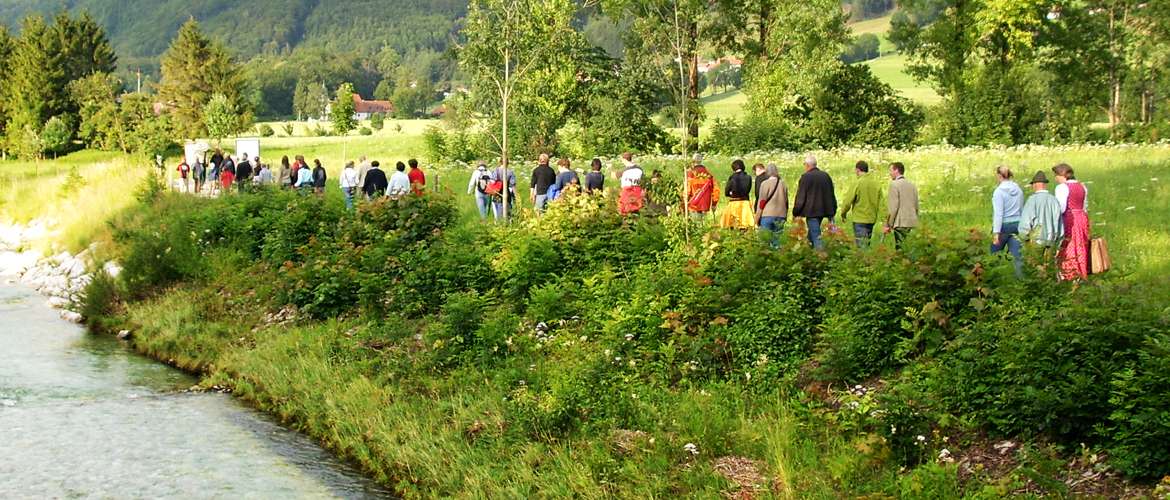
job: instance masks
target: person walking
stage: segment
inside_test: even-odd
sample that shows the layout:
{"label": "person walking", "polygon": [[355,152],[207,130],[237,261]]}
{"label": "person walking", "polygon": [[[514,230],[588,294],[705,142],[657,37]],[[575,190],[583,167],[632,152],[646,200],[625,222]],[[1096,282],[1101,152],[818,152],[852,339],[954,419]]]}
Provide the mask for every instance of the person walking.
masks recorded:
{"label": "person walking", "polygon": [[591,167],[590,172],[586,174],[585,181],[586,194],[603,193],[604,191],[604,175],[602,172],[603,163],[599,158],[594,158],[591,163]]}
{"label": "person walking", "polygon": [[1032,180],[1031,185],[1033,192],[1027,199],[1023,207],[1019,227],[1019,233],[1022,239],[1032,242],[1044,249],[1046,254],[1049,249],[1055,248],[1062,238],[1064,233],[1062,209],[1058,199],[1048,191],[1047,186],[1049,181],[1044,171],[1037,171]]}
{"label": "person walking", "polygon": [[371,165],[369,161],[367,161],[367,157],[363,155],[359,158],[357,170],[358,178],[358,186],[364,186],[365,176],[371,168]]}
{"label": "person walking", "polygon": [[530,199],[538,213],[543,212],[547,203],[547,194],[549,187],[553,185],[556,181],[556,173],[549,165],[549,154],[540,154],[537,167],[532,172],[531,180]]}
{"label": "person walking", "polygon": [[1055,195],[1063,215],[1064,236],[1058,255],[1060,267],[1060,279],[1068,281],[1086,279],[1090,270],[1091,225],[1087,215],[1088,203],[1088,191],[1086,186],[1078,181],[1071,166],[1063,163],[1055,166],[1052,170],[1058,185],[1055,189]]}
{"label": "person walking", "polygon": [[279,187],[283,189],[291,186],[293,182],[292,173],[289,159],[287,155],[281,157],[281,166],[277,180],[279,184]]}
{"label": "person walking", "polygon": [[313,183],[314,193],[321,196],[324,192],[327,180],[327,174],[326,170],[322,165],[319,159],[314,159],[314,168],[312,172],[313,176]]}
{"label": "person walking", "polygon": [[236,178],[237,188],[240,192],[244,191],[246,185],[251,183],[253,174],[253,167],[245,152],[241,157],[240,161],[236,166]]}
{"label": "person walking", "polygon": [[406,173],[406,165],[400,161],[396,163],[396,170],[389,179],[389,183],[386,194],[393,199],[398,199],[410,193],[411,189],[410,181],[409,177]]}
{"label": "person walking", "polygon": [[892,162],[889,173],[891,178],[887,200],[887,214],[882,230],[886,234],[893,232],[896,250],[901,250],[905,239],[918,224],[919,210],[919,198],[916,186],[905,178],[905,166],[899,162]]}
{"label": "person walking", "polygon": [[300,178],[300,169],[308,167],[302,155],[296,155],[290,170],[291,183],[289,187],[296,188]]}
{"label": "person walking", "polygon": [[354,210],[354,197],[359,186],[358,182],[359,176],[357,171],[354,166],[354,163],[351,161],[346,163],[339,178],[339,186],[342,192],[345,204],[347,210]]}
{"label": "person walking", "polygon": [[754,196],[753,207],[758,206],[760,199],[760,191],[762,182],[768,178],[765,165],[761,163],[756,163],[753,167],[753,178],[754,182],[753,187],[754,188],[752,192]]}
{"label": "person walking", "polygon": [[204,184],[206,180],[206,169],[201,159],[197,157],[195,163],[192,167],[192,174],[194,183],[195,193],[197,194],[201,193]]}
{"label": "person walking", "polygon": [[804,161],[805,173],[800,177],[792,211],[793,217],[802,217],[806,220],[808,241],[817,250],[823,249],[822,228],[825,219],[829,220],[829,229],[832,230],[838,207],[832,180],[829,174],[819,169],[816,157],[810,154]]}
{"label": "person walking", "polygon": [[1021,247],[1018,237],[1024,199],[1022,191],[1018,184],[1011,180],[1013,175],[1009,167],[1000,165],[996,170],[996,177],[998,185],[992,195],[993,215],[993,238],[990,250],[992,254],[998,253],[1006,248],[1012,257],[1017,277],[1023,277]]}
{"label": "person walking", "polygon": [[222,187],[222,193],[227,194],[231,192],[231,189],[235,182],[235,169],[230,155],[227,155],[223,161],[223,165],[219,176],[220,184]]}
{"label": "person walking", "polygon": [[848,221],[852,210],[855,242],[859,248],[865,248],[869,246],[875,225],[881,218],[881,212],[885,207],[885,197],[876,177],[869,174],[869,164],[864,161],[858,161],[855,166],[855,174],[858,178],[857,182],[846,197],[840,216],[843,222]]}
{"label": "person walking", "polygon": [[692,160],[692,167],[686,172],[686,197],[687,211],[691,217],[700,220],[706,219],[707,215],[716,209],[719,199],[719,193],[714,177],[702,163],[704,157],[700,154],[696,154]]}
{"label": "person walking", "polygon": [[481,220],[487,219],[491,204],[491,196],[487,193],[488,187],[491,183],[491,175],[486,166],[486,162],[480,161],[470,176],[467,188],[467,194],[471,195],[474,194],[477,208],[479,212]]}
{"label": "person walking", "polygon": [[558,162],[558,173],[554,187],[556,194],[554,199],[559,198],[564,195],[566,191],[573,191],[576,193],[580,193],[580,179],[576,171],[572,170],[570,160],[566,158],[561,158]]}
{"label": "person walking", "polygon": [[257,184],[263,186],[268,186],[274,184],[274,177],[270,167],[266,164],[260,164],[260,169],[255,179]]}
{"label": "person walking", "polygon": [[411,191],[416,195],[421,195],[425,193],[426,178],[424,172],[419,168],[417,159],[408,160],[409,167],[408,178],[410,183]]}
{"label": "person walking", "polygon": [[774,248],[779,248],[781,236],[788,212],[788,189],[779,174],[778,167],[773,163],[769,163],[765,168],[765,179],[761,182],[759,192],[759,200],[756,205],[756,223],[760,230],[769,233],[769,243]]}
{"label": "person walking", "polygon": [[210,168],[208,172],[208,177],[211,183],[211,190],[213,193],[218,191],[219,183],[219,179],[221,171],[221,166],[223,163],[223,156],[221,151],[217,150],[210,158]]}
{"label": "person walking", "polygon": [[750,197],[753,186],[753,180],[746,172],[745,163],[740,159],[736,159],[732,163],[733,172],[725,186],[725,194],[729,202],[722,215],[720,226],[724,228],[747,229],[755,226],[755,219]]}
{"label": "person walking", "polygon": [[190,188],[189,181],[189,177],[191,168],[184,157],[178,165],[176,169],[179,175],[183,193],[189,192]]}
{"label": "person walking", "polygon": [[370,168],[367,172],[364,181],[361,186],[363,192],[367,200],[371,200],[375,198],[383,196],[386,192],[388,187],[388,181],[384,171],[380,170],[380,165],[378,161],[374,161],[370,163]]}
{"label": "person walking", "polygon": [[[492,196],[493,200],[494,216],[497,221],[503,219],[510,220],[513,213],[515,213],[515,207],[518,201],[516,197],[516,192],[517,180],[513,169],[506,168],[501,159],[501,165],[493,171],[491,179],[493,187],[488,194]],[[507,208],[506,212],[504,209],[505,196],[506,196]]]}
{"label": "person walking", "polygon": [[640,212],[645,203],[644,191],[641,185],[644,174],[643,170],[638,164],[634,162],[632,153],[626,152],[621,155],[625,168],[620,176],[621,191],[618,199],[619,212],[624,215]]}
{"label": "person walking", "polygon": [[306,195],[310,193],[313,189],[314,185],[313,171],[307,165],[297,169],[297,178],[295,186],[301,194]]}

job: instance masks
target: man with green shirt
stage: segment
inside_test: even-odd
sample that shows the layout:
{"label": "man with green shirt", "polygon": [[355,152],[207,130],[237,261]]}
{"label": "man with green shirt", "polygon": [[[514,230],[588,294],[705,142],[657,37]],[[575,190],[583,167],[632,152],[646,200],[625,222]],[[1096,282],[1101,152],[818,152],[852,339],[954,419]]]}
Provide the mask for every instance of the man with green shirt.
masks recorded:
{"label": "man with green shirt", "polygon": [[878,180],[873,176],[869,175],[869,165],[864,161],[858,161],[855,170],[858,180],[845,199],[841,213],[841,220],[847,221],[851,211],[853,216],[853,224],[856,244],[862,248],[868,247],[876,223],[881,217],[881,212],[884,207],[884,196]]}

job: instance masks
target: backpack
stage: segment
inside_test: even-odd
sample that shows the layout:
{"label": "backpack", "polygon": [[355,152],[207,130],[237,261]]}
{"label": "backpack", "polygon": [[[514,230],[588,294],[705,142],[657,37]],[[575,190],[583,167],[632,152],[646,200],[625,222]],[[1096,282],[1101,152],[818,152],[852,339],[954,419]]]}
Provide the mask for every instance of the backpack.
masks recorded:
{"label": "backpack", "polygon": [[[476,185],[476,189],[478,193],[485,194],[492,194],[487,191],[492,183],[491,180],[490,175],[483,173],[477,181]],[[502,188],[502,182],[501,184],[501,190]]]}
{"label": "backpack", "polygon": [[561,193],[556,184],[554,184],[549,186],[546,192],[546,200],[552,201],[557,199]]}
{"label": "backpack", "polygon": [[503,182],[499,180],[495,180],[497,181],[492,181],[487,184],[484,190],[484,193],[490,196],[500,196],[503,190]]}

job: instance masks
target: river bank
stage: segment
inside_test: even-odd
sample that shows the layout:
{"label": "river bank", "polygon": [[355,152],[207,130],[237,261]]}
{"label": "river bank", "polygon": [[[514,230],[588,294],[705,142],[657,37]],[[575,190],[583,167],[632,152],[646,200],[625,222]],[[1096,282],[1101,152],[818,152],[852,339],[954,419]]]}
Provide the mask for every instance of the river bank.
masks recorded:
{"label": "river bank", "polygon": [[0,492],[11,498],[100,497],[207,498],[226,497],[368,498],[386,495],[384,491],[332,457],[307,438],[282,427],[224,394],[187,390],[198,381],[191,376],[138,355],[110,337],[87,334],[82,327],[60,319],[31,288],[20,285],[0,285],[0,365],[0,438],[5,452],[0,453]]}

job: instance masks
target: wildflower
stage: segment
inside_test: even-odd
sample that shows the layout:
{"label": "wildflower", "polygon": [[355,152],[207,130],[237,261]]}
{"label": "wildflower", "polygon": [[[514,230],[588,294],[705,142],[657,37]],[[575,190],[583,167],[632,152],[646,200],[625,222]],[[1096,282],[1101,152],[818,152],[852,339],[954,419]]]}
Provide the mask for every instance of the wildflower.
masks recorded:
{"label": "wildflower", "polygon": [[621,362],[621,359],[623,359],[619,356],[617,356],[614,358],[615,362]]}
{"label": "wildflower", "polygon": [[939,462],[949,463],[953,463],[954,459],[948,449],[943,448],[939,453],[938,458]]}
{"label": "wildflower", "polygon": [[683,450],[693,455],[698,455],[699,451],[697,445],[690,443],[686,443]]}
{"label": "wildflower", "polygon": [[629,333],[625,334],[625,339],[626,341],[630,341],[633,340],[634,336],[632,333]]}
{"label": "wildflower", "polygon": [[924,444],[926,440],[925,436],[921,435],[917,435],[916,438],[916,445],[920,445]]}
{"label": "wildflower", "polygon": [[631,399],[638,399],[638,397],[636,393],[631,393]]}
{"label": "wildflower", "polygon": [[891,435],[895,435],[897,431],[897,430],[896,426],[891,425],[890,429],[890,433]]}
{"label": "wildflower", "polygon": [[588,336],[584,336],[584,335],[580,337],[580,341],[584,342],[588,340]]}

